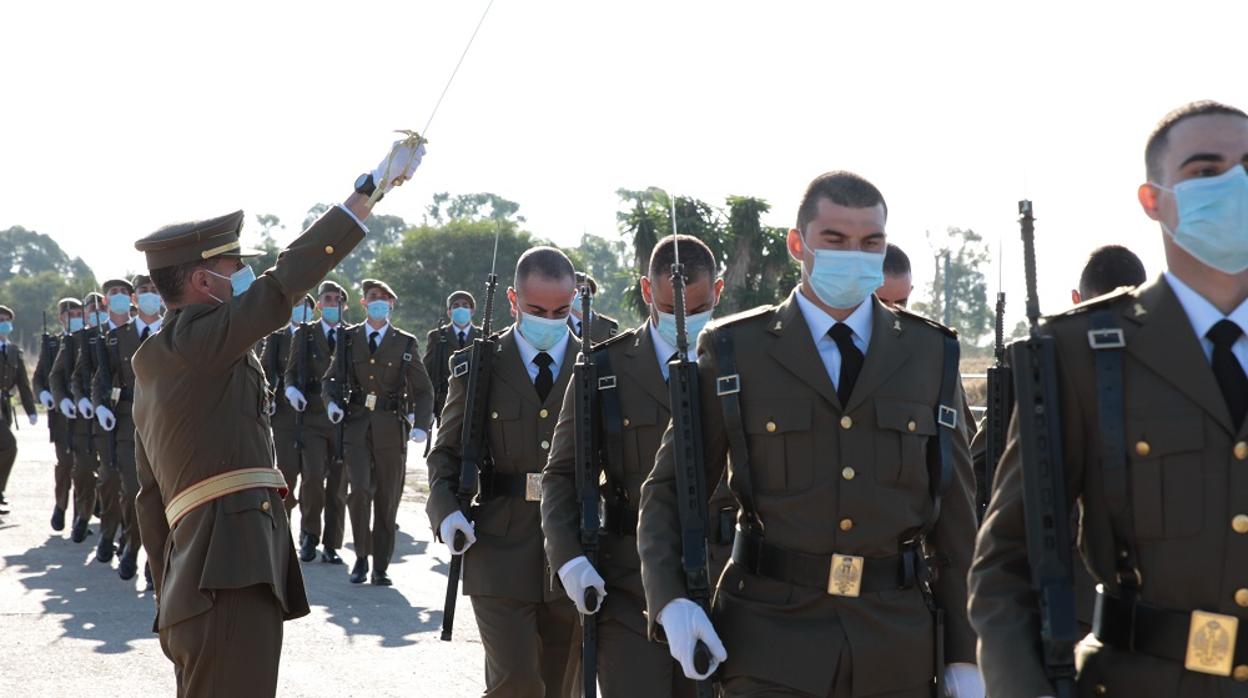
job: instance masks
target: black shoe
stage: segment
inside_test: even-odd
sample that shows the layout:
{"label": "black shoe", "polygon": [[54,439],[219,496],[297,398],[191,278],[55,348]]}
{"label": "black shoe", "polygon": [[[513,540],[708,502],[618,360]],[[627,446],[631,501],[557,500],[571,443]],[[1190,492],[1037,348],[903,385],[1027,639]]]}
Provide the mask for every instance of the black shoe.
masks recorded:
{"label": "black shoe", "polygon": [[349,581],[353,584],[361,584],[366,580],[369,569],[369,566],[366,558],[360,557],[353,566]]}
{"label": "black shoe", "polygon": [[379,586],[392,586],[393,582],[384,571],[377,571],[372,574],[371,579],[371,584]]}
{"label": "black shoe", "polygon": [[82,543],[91,532],[88,528],[88,524],[87,520],[81,519],[76,519],[71,532],[71,540],[75,543]]}
{"label": "black shoe", "polygon": [[303,562],[312,562],[316,557],[316,549],[317,541],[315,537],[305,534],[304,533],[299,551],[299,559]]}
{"label": "black shoe", "polygon": [[134,578],[137,572],[137,553],[132,555],[128,553],[121,556],[119,560],[118,575],[123,580],[128,581]]}
{"label": "black shoe", "polygon": [[51,519],[51,526],[54,531],[61,531],[64,529],[65,521],[65,511],[59,506],[55,506]]}
{"label": "black shoe", "polygon": [[326,547],[323,550],[321,554],[321,562],[326,563],[340,565],[345,563],[337,553],[335,549]]}
{"label": "black shoe", "polygon": [[3,492],[0,492],[0,505],[2,505],[7,506],[9,503],[5,497]]}
{"label": "black shoe", "polygon": [[115,552],[115,547],[110,537],[103,537],[97,547],[96,561],[107,564],[113,559]]}

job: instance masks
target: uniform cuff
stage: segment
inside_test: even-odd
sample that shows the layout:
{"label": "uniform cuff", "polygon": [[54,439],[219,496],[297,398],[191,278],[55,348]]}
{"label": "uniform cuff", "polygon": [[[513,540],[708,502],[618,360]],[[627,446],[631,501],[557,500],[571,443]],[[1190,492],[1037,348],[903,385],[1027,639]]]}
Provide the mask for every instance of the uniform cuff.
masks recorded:
{"label": "uniform cuff", "polygon": [[367,228],[361,220],[347,207],[342,204],[336,204],[335,206],[345,212],[365,233],[369,232]]}

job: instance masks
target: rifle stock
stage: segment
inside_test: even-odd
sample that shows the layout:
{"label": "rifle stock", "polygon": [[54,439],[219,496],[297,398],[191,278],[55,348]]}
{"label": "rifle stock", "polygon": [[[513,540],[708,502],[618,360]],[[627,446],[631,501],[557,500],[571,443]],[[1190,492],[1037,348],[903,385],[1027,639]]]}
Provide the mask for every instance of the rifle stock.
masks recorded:
{"label": "rifle stock", "polygon": [[1005,356],[1004,331],[1005,293],[999,292],[997,296],[995,323],[995,364],[987,370],[987,410],[983,462],[977,479],[978,513],[981,521],[986,511],[991,494],[994,477],[1005,447],[1009,421],[1013,407],[1013,374]]}
{"label": "rifle stock", "polygon": [[[592,314],[590,285],[583,283],[580,292],[583,342],[574,367],[575,395],[575,482],[578,495],[580,538],[583,553],[593,567],[597,570],[600,522],[599,495],[600,464],[597,434],[594,423],[597,400],[597,368],[590,356],[589,342]],[[599,599],[597,590],[591,586],[585,591],[584,604],[589,613],[581,615],[583,698],[595,698],[597,690],[596,678],[598,641],[596,622]]]}

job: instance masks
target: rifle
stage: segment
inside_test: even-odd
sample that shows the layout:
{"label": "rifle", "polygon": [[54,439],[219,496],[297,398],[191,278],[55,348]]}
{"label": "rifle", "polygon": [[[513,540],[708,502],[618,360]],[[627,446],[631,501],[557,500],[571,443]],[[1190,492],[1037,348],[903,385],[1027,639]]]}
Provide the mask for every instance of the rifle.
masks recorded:
{"label": "rifle", "polygon": [[[107,331],[105,325],[101,325],[97,338],[95,355],[96,369],[101,375],[101,381],[111,390],[114,384],[110,359],[107,349]],[[118,467],[118,455],[116,423],[109,433],[109,439],[111,458],[111,463],[114,468]],[[106,393],[101,402],[116,414],[116,404],[110,399],[112,395]]]}
{"label": "rifle", "polygon": [[[312,322],[304,322],[301,326],[303,333],[303,345],[297,374],[298,390],[307,392],[309,382],[308,367],[315,327]],[[303,433],[307,404],[303,410],[295,411],[295,439],[294,444],[300,455],[302,464],[302,456],[305,446],[303,438]]]}
{"label": "rifle", "polygon": [[1053,682],[1057,698],[1068,698],[1075,695],[1074,647],[1077,639],[1073,587],[1073,571],[1066,485],[1063,457],[1055,339],[1041,332],[1036,283],[1036,265],[1034,245],[1034,220],[1031,201],[1025,200],[1019,203],[1027,292],[1027,315],[1030,326],[1030,338],[1010,346],[1010,356],[1018,407],[1019,440],[1022,456],[1024,505],[1027,547],[1033,586],[1040,606],[1042,654],[1047,676]]}
{"label": "rifle", "polygon": [[1004,292],[998,292],[995,313],[995,342],[994,346],[995,364],[987,370],[987,405],[985,450],[977,479],[977,510],[981,523],[989,502],[994,476],[1005,447],[1010,416],[1013,409],[1012,371],[1007,361],[1003,327],[1006,297]]}
{"label": "rifle", "polygon": [[[705,478],[703,446],[700,417],[698,365],[688,359],[688,339],[686,329],[685,281],[683,266],[680,262],[678,238],[674,238],[674,260],[671,272],[676,333],[676,355],[669,360],[669,395],[672,418],[673,447],[682,547],[682,562],[688,598],[697,604],[710,616],[710,585],[707,556],[708,495]],[[694,668],[700,673],[705,673],[711,664],[711,653],[703,641],[698,641],[694,653]],[[712,683],[708,680],[697,682],[696,692],[699,698],[710,698],[713,694]],[[675,208],[673,200],[672,213],[673,237],[676,233]]]}
{"label": "rifle", "polygon": [[[63,378],[66,392],[70,393],[72,402],[72,383],[73,367],[76,360],[76,342],[73,334],[67,331],[62,340],[60,351],[68,353],[62,367]],[[68,445],[71,452],[75,451],[74,435],[75,425],[71,418],[67,418],[67,425]]]}
{"label": "rifle", "polygon": [[349,384],[352,344],[350,334],[342,331],[342,323],[341,317],[338,324],[336,362],[333,368],[335,375],[335,395],[331,397],[340,405],[344,413],[342,418],[336,426],[337,451],[336,456],[339,461],[345,461],[345,427],[350,406],[351,390]]}
{"label": "rifle", "polygon": [[[440,323],[437,328],[438,343],[434,356],[435,375],[431,377],[434,387],[434,400],[433,405],[434,411],[435,423],[439,428],[441,425],[441,414],[447,395],[449,382],[448,367],[447,342],[445,330],[448,325]],[[427,458],[432,448],[432,438],[426,440],[426,445],[423,457]]]}
{"label": "rifle", "polygon": [[[591,307],[591,291],[587,282],[580,287],[583,341],[575,364],[573,379],[575,386],[575,480],[579,503],[580,539],[583,553],[591,565],[597,568],[600,523],[599,508],[600,453],[595,425],[597,382],[596,367],[589,350]],[[593,586],[585,590],[584,604],[589,613],[581,615],[582,645],[583,698],[596,698],[597,641],[596,616],[600,603],[597,591]]]}
{"label": "rifle", "polygon": [[[491,468],[485,432],[486,412],[488,405],[489,387],[493,358],[497,348],[497,340],[491,336],[491,319],[497,282],[496,265],[500,226],[496,233],[492,266],[486,282],[485,314],[481,336],[474,340],[470,353],[467,376],[465,414],[461,436],[461,467],[456,493],[460,511],[471,520],[474,499],[480,488],[480,472]],[[462,572],[463,554],[452,556],[449,568],[441,637],[443,641],[451,641],[459,583]],[[453,542],[453,548],[463,550],[466,540],[462,533],[457,533]]]}
{"label": "rifle", "polygon": [[[45,373],[43,381],[50,391],[50,383],[49,376],[55,357],[56,350],[60,343],[47,332],[47,314],[45,309],[42,314],[43,328],[41,338],[39,364],[44,366]],[[55,441],[55,419],[53,414],[56,410],[55,406],[47,411],[47,419],[50,443]]]}

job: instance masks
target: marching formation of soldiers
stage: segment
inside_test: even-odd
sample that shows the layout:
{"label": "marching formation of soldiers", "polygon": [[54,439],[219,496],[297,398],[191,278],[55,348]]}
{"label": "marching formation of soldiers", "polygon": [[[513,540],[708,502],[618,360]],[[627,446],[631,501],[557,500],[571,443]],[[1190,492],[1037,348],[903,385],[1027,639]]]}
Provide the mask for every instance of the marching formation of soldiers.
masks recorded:
{"label": "marching formation of soldiers", "polygon": [[[6,426],[14,386],[33,424],[36,399],[47,408],[56,457],[53,526],[82,543],[99,516],[97,558],[133,578],[141,545],[147,552],[162,648],[174,664],[180,695],[272,695],[276,689],[284,621],[309,613],[298,561],[338,564],[349,520],[355,555],[348,582],[388,586],[409,442],[427,445],[430,528],[453,558],[442,637],[449,640],[460,574],[480,631],[487,696],[814,696],[857,697],[1248,696],[1248,377],[1248,116],[1228,105],[1197,101],[1166,116],[1147,142],[1139,203],[1162,230],[1167,269],[1151,281],[1130,249],[1110,245],[1091,254],[1066,312],[1038,319],[1029,201],[1020,206],[1028,266],[1030,336],[997,351],[1017,399],[977,425],[963,388],[957,333],[906,308],[913,287],[908,257],[887,239],[888,206],[880,189],[853,172],[828,172],[809,183],[785,244],[801,281],[782,302],[714,319],[725,284],[711,248],[678,230],[656,242],[639,286],[647,317],[632,329],[592,309],[598,283],[554,247],[534,247],[520,257],[505,296],[514,323],[498,332],[489,326],[497,276],[490,270],[482,325],[473,325],[478,299],[462,289],[448,295],[445,321],[419,340],[390,322],[399,297],[388,283],[370,278],[360,285],[361,322],[349,324],[350,291],[324,277],[363,239],[372,205],[413,175],[425,152],[418,135],[403,140],[257,278],[239,241],[242,212],[162,229],[138,241],[150,275],[106,281],[97,293],[57,304],[62,334],[40,358],[31,391],[20,350],[8,343],[14,311],[0,305],[0,381]],[[0,501],[17,446],[6,428],[0,431]]]}

